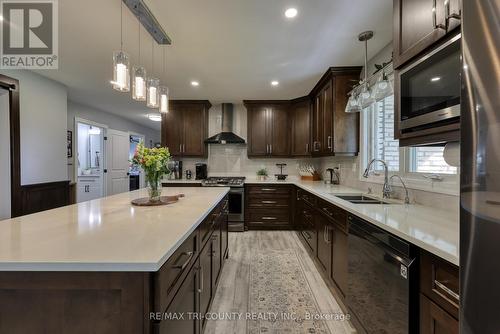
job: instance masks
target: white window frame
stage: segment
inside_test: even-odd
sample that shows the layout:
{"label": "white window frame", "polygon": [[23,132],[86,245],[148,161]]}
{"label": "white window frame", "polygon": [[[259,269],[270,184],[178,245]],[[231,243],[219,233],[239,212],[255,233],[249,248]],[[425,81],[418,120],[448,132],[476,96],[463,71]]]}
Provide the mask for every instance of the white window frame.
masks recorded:
{"label": "white window frame", "polygon": [[[439,181],[424,178],[423,175],[427,175],[427,173],[410,172],[410,165],[411,153],[409,147],[400,147],[399,152],[399,172],[389,171],[389,176],[396,174],[400,175],[404,180],[408,188],[418,190],[451,195],[459,195],[459,179],[460,169],[459,167],[456,174],[437,174],[444,179]],[[363,178],[364,171],[369,162],[368,153],[368,131],[366,131],[368,124],[367,112],[363,110],[360,116],[360,126],[361,124],[360,139],[359,180],[363,182],[382,184],[384,183],[384,175],[383,171],[375,170],[376,174],[372,174],[367,178]],[[398,180],[393,182],[394,186],[401,186]]]}

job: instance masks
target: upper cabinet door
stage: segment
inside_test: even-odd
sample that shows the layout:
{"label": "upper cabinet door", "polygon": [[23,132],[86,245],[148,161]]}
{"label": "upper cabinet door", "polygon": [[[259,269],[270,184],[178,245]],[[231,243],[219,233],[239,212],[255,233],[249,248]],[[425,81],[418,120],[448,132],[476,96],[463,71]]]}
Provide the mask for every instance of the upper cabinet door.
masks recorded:
{"label": "upper cabinet door", "polygon": [[[394,23],[393,27],[394,45],[394,67],[398,68],[409,60],[435,43],[446,35],[446,34],[460,25],[460,18],[452,18],[455,14],[460,15],[460,7],[459,0],[394,0],[393,13],[393,19]],[[445,4],[449,4],[449,12]]]}
{"label": "upper cabinet door", "polygon": [[359,151],[359,137],[360,113],[346,113],[345,108],[347,104],[348,97],[348,93],[352,88],[352,83],[359,79],[359,76],[350,74],[348,75],[340,75],[335,77],[335,93],[334,104],[333,141],[332,139],[333,151],[336,154],[357,154]]}
{"label": "upper cabinet door", "polygon": [[292,133],[291,148],[291,156],[307,156],[311,155],[311,103],[309,99],[306,100],[292,103],[290,111],[290,119]]}
{"label": "upper cabinet door", "polygon": [[321,147],[320,151],[322,155],[327,155],[333,152],[333,118],[334,114],[333,93],[333,83],[330,79],[323,89],[321,93],[322,113],[322,134]]}
{"label": "upper cabinet door", "polygon": [[200,157],[206,156],[207,152],[204,141],[207,137],[208,112],[203,104],[195,104],[183,106],[183,120],[184,138],[182,150],[183,156]]}
{"label": "upper cabinet door", "polygon": [[290,130],[288,112],[288,105],[280,105],[272,107],[272,114],[270,127],[271,133],[269,155],[278,157],[290,155],[289,145],[290,139]]}
{"label": "upper cabinet door", "polygon": [[271,114],[270,108],[265,106],[258,106],[257,105],[253,106],[247,107],[247,119],[248,141],[247,152],[248,156],[265,156],[269,154],[269,144],[267,139],[268,135],[268,120]]}
{"label": "upper cabinet door", "polygon": [[182,151],[183,137],[183,123],[182,110],[171,107],[169,113],[162,115],[162,146],[167,147],[171,155],[176,156],[180,156]]}

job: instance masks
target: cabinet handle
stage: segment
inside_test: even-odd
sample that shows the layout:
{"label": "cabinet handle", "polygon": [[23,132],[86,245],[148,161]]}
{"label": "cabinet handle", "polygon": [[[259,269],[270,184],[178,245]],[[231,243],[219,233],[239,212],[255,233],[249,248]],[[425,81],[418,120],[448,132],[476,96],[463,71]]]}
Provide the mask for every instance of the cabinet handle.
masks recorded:
{"label": "cabinet handle", "polygon": [[270,144],[270,154],[272,154],[272,144]]}
{"label": "cabinet handle", "polygon": [[183,256],[188,256],[187,260],[183,263],[180,265],[173,264],[175,265],[171,266],[175,269],[179,269],[182,271],[185,269],[191,260],[194,254],[194,252],[190,251],[188,252],[184,252],[180,255],[178,259],[179,259]]}
{"label": "cabinet handle", "polygon": [[330,136],[328,136],[328,140],[327,141],[328,145],[328,149],[332,149],[332,137]]}
{"label": "cabinet handle", "polygon": [[460,300],[460,296],[449,288],[444,284],[437,280],[434,280],[434,284],[439,288],[444,291],[459,302]]}
{"label": "cabinet handle", "polygon": [[313,144],[313,151],[317,152],[319,149],[319,143],[318,141],[314,141]]}
{"label": "cabinet handle", "polygon": [[450,19],[454,19],[461,20],[461,12],[459,9],[459,13],[451,13],[450,15],[450,0],[446,0],[444,1],[445,9],[445,16],[446,28],[448,28]]}
{"label": "cabinet handle", "polygon": [[198,290],[199,293],[202,293],[204,289],[204,272],[202,267],[198,267],[201,269],[200,272],[200,288]]}
{"label": "cabinet handle", "polygon": [[277,220],[277,218],[275,217],[262,217],[262,220]]}
{"label": "cabinet handle", "polygon": [[333,216],[333,213],[330,211],[325,207],[321,209],[330,216]]}
{"label": "cabinet handle", "polygon": [[264,200],[260,202],[263,204],[275,204],[278,202],[276,201],[264,201]]}
{"label": "cabinet handle", "polygon": [[308,153],[309,153],[309,146],[308,142],[305,146],[305,152]]}
{"label": "cabinet handle", "polygon": [[433,0],[433,6],[432,10],[433,20],[433,25],[434,29],[442,29],[446,30],[446,26],[445,26],[442,24],[438,24],[437,21],[437,0]]}
{"label": "cabinet handle", "polygon": [[263,188],[260,190],[265,191],[276,191],[276,188]]}

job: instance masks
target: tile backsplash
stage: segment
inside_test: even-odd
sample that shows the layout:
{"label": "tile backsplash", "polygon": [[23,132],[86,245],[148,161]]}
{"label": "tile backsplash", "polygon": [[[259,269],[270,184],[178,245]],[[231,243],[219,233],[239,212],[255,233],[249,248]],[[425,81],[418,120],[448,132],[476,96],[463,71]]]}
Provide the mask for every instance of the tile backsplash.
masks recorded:
{"label": "tile backsplash", "polygon": [[[223,145],[209,144],[208,159],[193,159],[189,158],[183,159],[183,171],[190,169],[195,174],[195,163],[200,162],[207,163],[209,176],[242,176],[251,177],[255,176],[258,169],[266,168],[270,177],[279,172],[279,168],[275,164],[280,163],[288,164],[284,169],[284,173],[292,177],[299,175],[298,168],[299,164],[311,164],[326,178],[325,169],[331,167],[340,167],[341,175],[341,184],[365,191],[370,187],[375,194],[380,194],[382,190],[382,184],[363,181],[359,179],[359,157],[336,157],[300,159],[280,158],[252,159],[247,158],[247,145]],[[413,203],[459,212],[459,197],[427,191],[409,189],[410,197]],[[233,132],[245,139],[247,134],[246,109],[242,104],[234,104]],[[209,111],[209,137],[221,131],[221,105],[215,105]],[[394,184],[395,198],[404,198],[403,188]]]}

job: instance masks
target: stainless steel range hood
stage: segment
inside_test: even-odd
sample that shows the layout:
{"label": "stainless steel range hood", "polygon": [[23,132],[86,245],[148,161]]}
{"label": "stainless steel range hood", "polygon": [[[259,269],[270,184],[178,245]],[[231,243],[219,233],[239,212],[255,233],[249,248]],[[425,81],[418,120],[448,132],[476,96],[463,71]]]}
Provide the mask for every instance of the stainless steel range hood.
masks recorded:
{"label": "stainless steel range hood", "polygon": [[245,144],[245,140],[232,132],[233,114],[233,104],[229,103],[222,103],[222,131],[219,133],[205,140],[205,143],[214,144]]}

